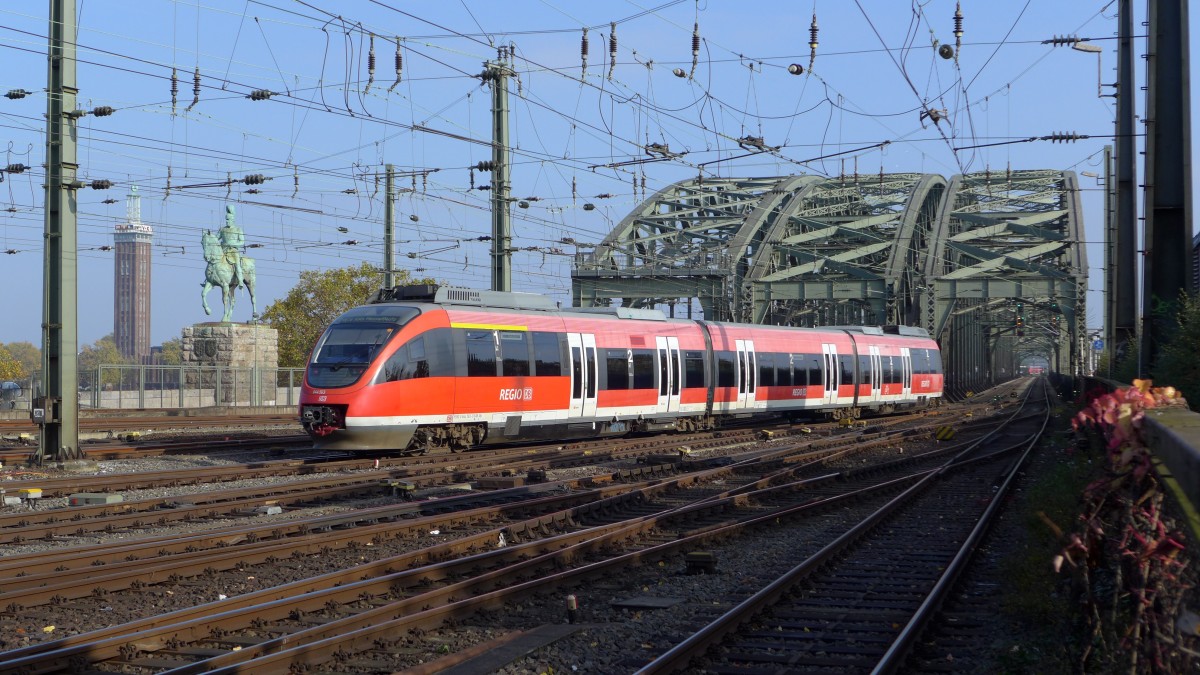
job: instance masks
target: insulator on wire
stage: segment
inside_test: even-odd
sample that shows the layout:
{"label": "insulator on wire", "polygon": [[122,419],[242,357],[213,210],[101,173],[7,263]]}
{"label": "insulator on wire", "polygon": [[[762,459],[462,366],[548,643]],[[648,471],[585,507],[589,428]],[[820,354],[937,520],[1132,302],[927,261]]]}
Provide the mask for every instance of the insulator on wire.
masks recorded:
{"label": "insulator on wire", "polygon": [[102,190],[109,189],[113,186],[113,182],[111,180],[103,179],[91,181],[90,186],[93,189],[98,190]]}
{"label": "insulator on wire", "polygon": [[961,40],[963,33],[963,16],[960,2],[956,2],[956,10],[954,16],[954,29],[953,33],[956,37],[955,52],[956,61],[961,48]]}
{"label": "insulator on wire", "polygon": [[581,62],[581,78],[586,76],[588,61],[589,49],[588,28],[584,27],[582,30],[581,44],[580,48]]}
{"label": "insulator on wire", "polygon": [[167,169],[166,183],[165,187],[163,200],[165,201],[169,196],[172,188],[171,182],[172,178],[172,169],[170,164]]}
{"label": "insulator on wire", "polygon": [[609,48],[609,66],[608,79],[611,80],[615,66],[617,55],[617,48],[616,23],[612,22],[610,25]]}
{"label": "insulator on wire", "polygon": [[577,189],[576,178],[574,175],[572,178],[572,200],[574,205],[576,203],[577,195]]}
{"label": "insulator on wire", "polygon": [[196,65],[193,76],[193,102],[187,107],[188,112],[198,104],[200,95],[200,83],[201,81],[199,67]]}
{"label": "insulator on wire", "polygon": [[259,89],[252,92],[246,97],[254,101],[267,100],[275,93],[266,89]]}
{"label": "insulator on wire", "polygon": [[98,106],[91,111],[91,114],[96,117],[101,117],[110,116],[114,113],[114,109],[110,106]]}
{"label": "insulator on wire", "polygon": [[1081,135],[1074,132],[1056,132],[1047,136],[1043,136],[1041,140],[1048,140],[1054,143],[1071,143],[1083,139],[1090,138],[1086,135]]}
{"label": "insulator on wire", "polygon": [[13,174],[18,174],[22,173],[30,168],[26,165],[19,163],[9,164],[4,170],[5,172]]}
{"label": "insulator on wire", "polygon": [[240,181],[247,185],[255,185],[264,183],[267,179],[263,174],[248,174]]}
{"label": "insulator on wire", "polygon": [[172,112],[173,116],[176,112],[178,95],[178,82],[177,69],[173,67],[171,75],[171,85],[170,89],[171,93]]}
{"label": "insulator on wire", "polygon": [[1070,35],[1062,35],[1064,36],[1054,35],[1051,39],[1042,41],[1042,44],[1049,44],[1055,47],[1064,46],[1070,46],[1078,43],[1082,40],[1078,36]]}
{"label": "insulator on wire", "polygon": [[368,81],[364,90],[364,94],[369,93],[369,91],[374,82],[376,63],[376,57],[374,43],[374,35],[369,33],[368,71]]}
{"label": "insulator on wire", "polygon": [[299,183],[298,166],[294,166],[294,185],[293,198],[298,193],[299,187]]}
{"label": "insulator on wire", "polygon": [[403,59],[400,38],[397,37],[396,42],[396,47],[394,60],[395,76],[395,80],[388,91],[392,91],[401,81],[403,68]]}
{"label": "insulator on wire", "polygon": [[474,191],[475,187],[475,182],[474,167],[469,168],[469,189]]}
{"label": "insulator on wire", "polygon": [[491,160],[485,160],[477,163],[474,168],[480,171],[493,171],[495,167],[495,163]]}
{"label": "insulator on wire", "polygon": [[700,37],[698,25],[698,22],[694,23],[694,28],[692,38],[692,64],[688,79],[693,79],[698,62],[700,47]]}
{"label": "insulator on wire", "polygon": [[819,45],[819,28],[816,13],[814,12],[810,26],[810,40],[809,44],[810,48],[810,57],[809,70],[811,71],[815,61],[816,51]]}
{"label": "insulator on wire", "polygon": [[31,92],[19,88],[10,90],[5,94],[5,97],[11,100],[17,100],[22,99],[31,94]]}

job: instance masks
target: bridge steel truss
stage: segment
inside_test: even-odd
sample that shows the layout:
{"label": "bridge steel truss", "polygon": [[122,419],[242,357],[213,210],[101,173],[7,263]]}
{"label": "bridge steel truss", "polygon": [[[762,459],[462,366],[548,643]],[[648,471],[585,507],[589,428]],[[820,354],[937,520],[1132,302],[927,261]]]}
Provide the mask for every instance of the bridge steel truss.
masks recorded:
{"label": "bridge steel truss", "polygon": [[[826,177],[812,176],[691,179],[672,184],[654,194],[621,220],[593,251],[578,254],[571,278],[574,306],[668,307],[672,315],[681,304],[689,317],[697,303],[708,320],[803,326],[902,324],[923,326],[943,345],[953,393],[961,394],[1013,376],[1023,354],[1042,356],[1061,372],[1079,372],[1084,354],[1086,275],[1078,187],[1073,172],[1019,171],[1002,174],[980,173],[955,176],[950,182],[935,174],[903,173]],[[1024,311],[1024,336],[1017,336],[1016,309]]]}
{"label": "bridge steel truss", "polygon": [[1081,374],[1085,365],[1087,268],[1084,231],[1077,178],[1071,171],[1027,170],[1001,173],[983,172],[955,176],[948,187],[932,234],[932,253],[925,258],[922,324],[939,340],[950,379],[947,386],[957,394],[980,389],[1013,376],[1015,368],[1031,356],[1041,356],[1057,372]]}

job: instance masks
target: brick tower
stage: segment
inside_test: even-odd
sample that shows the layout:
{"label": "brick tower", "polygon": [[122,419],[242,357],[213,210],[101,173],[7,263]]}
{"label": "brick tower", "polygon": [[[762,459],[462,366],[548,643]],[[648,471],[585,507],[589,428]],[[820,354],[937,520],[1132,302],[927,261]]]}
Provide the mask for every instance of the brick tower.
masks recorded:
{"label": "brick tower", "polygon": [[152,227],[141,222],[140,199],[135,185],[127,197],[127,221],[117,225],[115,230],[114,297],[114,340],[118,349],[124,355],[145,363],[150,354],[151,261]]}

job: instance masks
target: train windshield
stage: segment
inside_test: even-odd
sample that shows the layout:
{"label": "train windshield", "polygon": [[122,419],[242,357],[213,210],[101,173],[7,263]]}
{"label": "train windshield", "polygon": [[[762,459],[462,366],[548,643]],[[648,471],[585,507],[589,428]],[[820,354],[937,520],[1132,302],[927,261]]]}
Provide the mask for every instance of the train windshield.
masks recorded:
{"label": "train windshield", "polygon": [[343,387],[355,383],[366,370],[381,349],[402,326],[421,312],[417,308],[381,305],[355,308],[347,312],[334,321],[319,340],[314,351],[307,370],[308,385],[315,387]]}

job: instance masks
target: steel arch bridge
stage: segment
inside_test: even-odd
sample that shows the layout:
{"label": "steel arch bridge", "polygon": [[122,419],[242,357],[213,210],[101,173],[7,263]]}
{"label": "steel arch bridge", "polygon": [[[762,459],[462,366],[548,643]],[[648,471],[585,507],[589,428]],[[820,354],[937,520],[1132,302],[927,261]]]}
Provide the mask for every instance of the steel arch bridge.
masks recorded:
{"label": "steel arch bridge", "polygon": [[1086,330],[1084,306],[1087,271],[1076,177],[1071,171],[1020,171],[958,175],[948,181],[935,174],[903,173],[827,177],[805,176],[687,179],[661,189],[624,217],[592,252],[579,253],[571,276],[574,306],[667,306],[672,315],[681,304],[689,317],[697,304],[706,319],[789,325],[907,324],[924,326],[948,351],[951,383],[962,393],[1014,375],[1021,354],[1037,354],[1062,371],[1081,367]]}

